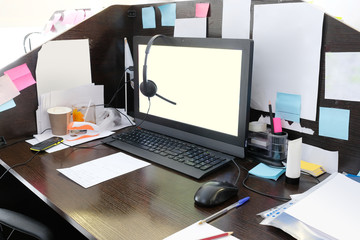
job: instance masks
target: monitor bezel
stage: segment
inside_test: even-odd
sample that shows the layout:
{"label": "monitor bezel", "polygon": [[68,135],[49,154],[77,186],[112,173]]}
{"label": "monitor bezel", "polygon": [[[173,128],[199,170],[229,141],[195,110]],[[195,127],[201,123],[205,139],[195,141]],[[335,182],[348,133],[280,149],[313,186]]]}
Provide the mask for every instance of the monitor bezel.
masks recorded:
{"label": "monitor bezel", "polygon": [[[146,114],[139,111],[139,84],[144,80],[139,74],[138,68],[143,67],[144,59],[141,59],[139,64],[139,54],[138,46],[147,44],[152,36],[134,36],[133,41],[134,67],[134,116],[136,124],[141,123],[141,127],[145,129],[151,130],[196,144],[241,158],[245,158],[246,141],[247,137],[250,109],[250,102],[253,56],[253,41],[249,39],[232,39],[210,38],[187,38],[163,37],[157,38],[152,45],[195,47],[242,50],[241,82],[239,115],[238,132],[238,136],[233,136],[194,126]],[[214,114],[221,114],[221,110],[214,110]],[[219,71],[223,71],[226,76],[226,68]],[[157,79],[152,79],[155,83]],[[225,105],[223,110],[227,110]]]}

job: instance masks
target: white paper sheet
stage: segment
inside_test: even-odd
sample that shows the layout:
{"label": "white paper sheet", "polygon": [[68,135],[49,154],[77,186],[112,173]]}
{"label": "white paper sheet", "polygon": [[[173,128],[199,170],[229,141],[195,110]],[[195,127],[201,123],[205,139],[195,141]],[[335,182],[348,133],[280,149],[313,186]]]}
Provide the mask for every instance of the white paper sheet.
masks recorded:
{"label": "white paper sheet", "polygon": [[44,44],[38,54],[38,60],[36,70],[37,91],[39,99],[43,93],[45,93],[56,90],[62,90],[92,83],[91,76],[89,40],[87,39],[81,39],[79,40],[64,40],[50,41]]}
{"label": "white paper sheet", "polygon": [[206,32],[207,27],[206,22],[207,24],[207,18],[184,18],[182,19],[176,19],[175,22],[174,33],[174,37],[187,37],[202,38],[206,38],[207,34],[207,30]]}
{"label": "white paper sheet", "polygon": [[303,143],[302,148],[302,160],[308,162],[320,165],[324,168],[326,172],[331,173],[339,172],[338,171],[338,155],[339,155],[338,151],[330,151],[326,150],[313,146]]}
{"label": "white paper sheet", "polygon": [[359,216],[360,210],[360,183],[350,179],[341,174],[337,173],[337,175],[319,188],[311,193],[293,206],[284,211],[288,214],[294,217],[308,225],[321,231],[337,239],[357,239],[359,235],[358,229],[360,225],[360,220]]}
{"label": "white paper sheet", "polygon": [[360,88],[360,52],[327,52],[325,56],[325,98],[330,99],[350,101],[360,101],[360,94],[359,96]]}
{"label": "white paper sheet", "polygon": [[301,118],[315,121],[316,117],[319,71],[323,21],[323,13],[319,10],[306,3],[285,3],[283,4],[255,5],[254,10],[254,28],[253,32],[254,46],[254,53],[253,76],[251,99],[251,107],[257,110],[268,112],[268,105],[269,101],[275,103],[277,92],[301,95]]}
{"label": "white paper sheet", "polygon": [[150,165],[150,163],[145,162],[132,157],[123,153],[117,153],[111,155],[94,160],[69,168],[57,169],[60,172],[78,184],[86,188],[90,187],[105,181],[127,173]]}
{"label": "white paper sheet", "polygon": [[[223,233],[225,232],[207,223],[199,224],[199,222],[197,222],[177,232],[170,236],[165,238],[164,240],[185,240],[183,239],[190,240],[195,240],[204,238],[212,236]],[[239,239],[233,236],[229,236],[221,238],[221,240],[234,240]]]}
{"label": "white paper sheet", "polygon": [[250,12],[251,0],[224,0],[223,3],[222,31],[222,38],[248,39],[250,38]]}

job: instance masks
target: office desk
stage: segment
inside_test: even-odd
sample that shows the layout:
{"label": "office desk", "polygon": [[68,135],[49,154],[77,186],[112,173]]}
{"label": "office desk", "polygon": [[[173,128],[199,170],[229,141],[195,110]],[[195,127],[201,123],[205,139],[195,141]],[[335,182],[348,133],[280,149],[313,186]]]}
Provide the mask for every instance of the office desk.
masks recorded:
{"label": "office desk", "polygon": [[[226,231],[233,231],[235,236],[241,239],[293,239],[290,236],[278,229],[260,225],[261,218],[255,214],[278,205],[283,202],[256,194],[241,186],[242,179],[246,176],[246,172],[242,170],[239,184],[240,189],[238,196],[215,208],[203,208],[195,206],[193,198],[195,192],[203,183],[211,179],[226,180],[233,181],[237,175],[237,168],[231,163],[223,169],[198,181],[154,164],[86,189],[78,185],[59,173],[56,169],[69,167],[118,152],[116,149],[103,145],[88,149],[78,149],[70,148],[50,154],[46,153],[39,154],[30,162],[24,166],[18,167],[8,173],[13,175],[35,194],[89,239],[162,239],[216,212],[243,197],[250,196],[251,200],[242,206],[211,222],[212,225]],[[291,193],[302,192],[315,184],[315,180],[307,176],[302,176],[300,186],[285,185],[283,175],[277,182],[252,177],[247,181],[248,185],[259,190],[276,195],[287,196]],[[6,167],[22,162],[30,158],[33,154],[29,149],[30,145],[25,142],[21,142],[0,151],[1,164]],[[257,163],[238,159],[238,163],[249,169]],[[83,145],[93,146],[101,141],[95,141]]]}

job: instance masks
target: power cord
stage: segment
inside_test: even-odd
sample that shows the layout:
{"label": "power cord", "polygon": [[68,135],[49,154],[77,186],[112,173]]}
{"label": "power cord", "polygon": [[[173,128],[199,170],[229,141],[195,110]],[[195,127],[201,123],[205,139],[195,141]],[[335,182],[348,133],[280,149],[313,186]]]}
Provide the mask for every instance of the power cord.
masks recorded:
{"label": "power cord", "polygon": [[147,118],[148,117],[151,106],[151,101],[149,96],[148,99],[148,109],[146,114],[142,121],[141,120],[140,124],[134,126],[137,128],[141,128],[140,127],[144,122]]}
{"label": "power cord", "polygon": [[68,147],[79,149],[89,149],[94,148],[98,146],[103,144],[104,143],[99,143],[92,146],[75,146],[69,145],[63,142],[60,143]]}
{"label": "power cord", "polygon": [[31,161],[35,156],[40,153],[40,151],[36,151],[38,152],[34,153],[32,157],[31,157],[27,160],[25,162],[16,164],[7,169],[0,177],[0,181],[4,176],[4,175],[12,169],[16,168],[17,167],[25,165]]}

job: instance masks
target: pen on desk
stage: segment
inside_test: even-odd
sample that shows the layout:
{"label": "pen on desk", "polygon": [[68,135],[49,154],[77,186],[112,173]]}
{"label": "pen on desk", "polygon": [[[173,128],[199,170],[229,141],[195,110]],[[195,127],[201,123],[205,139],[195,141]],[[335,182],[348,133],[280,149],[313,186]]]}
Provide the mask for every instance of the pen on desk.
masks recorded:
{"label": "pen on desk", "polygon": [[240,206],[246,202],[250,199],[250,197],[246,197],[227,207],[212,215],[200,221],[199,224],[206,223],[204,222],[209,222],[218,217],[226,213],[231,210],[231,209],[236,208]]}
{"label": "pen on desk", "polygon": [[272,108],[271,101],[269,101],[269,111],[270,119],[271,133],[274,134],[274,128],[273,117]]}
{"label": "pen on desk", "polygon": [[204,238],[200,239],[201,240],[211,240],[220,238],[231,235],[232,234],[234,233],[232,232],[226,232],[221,234],[220,234]]}

